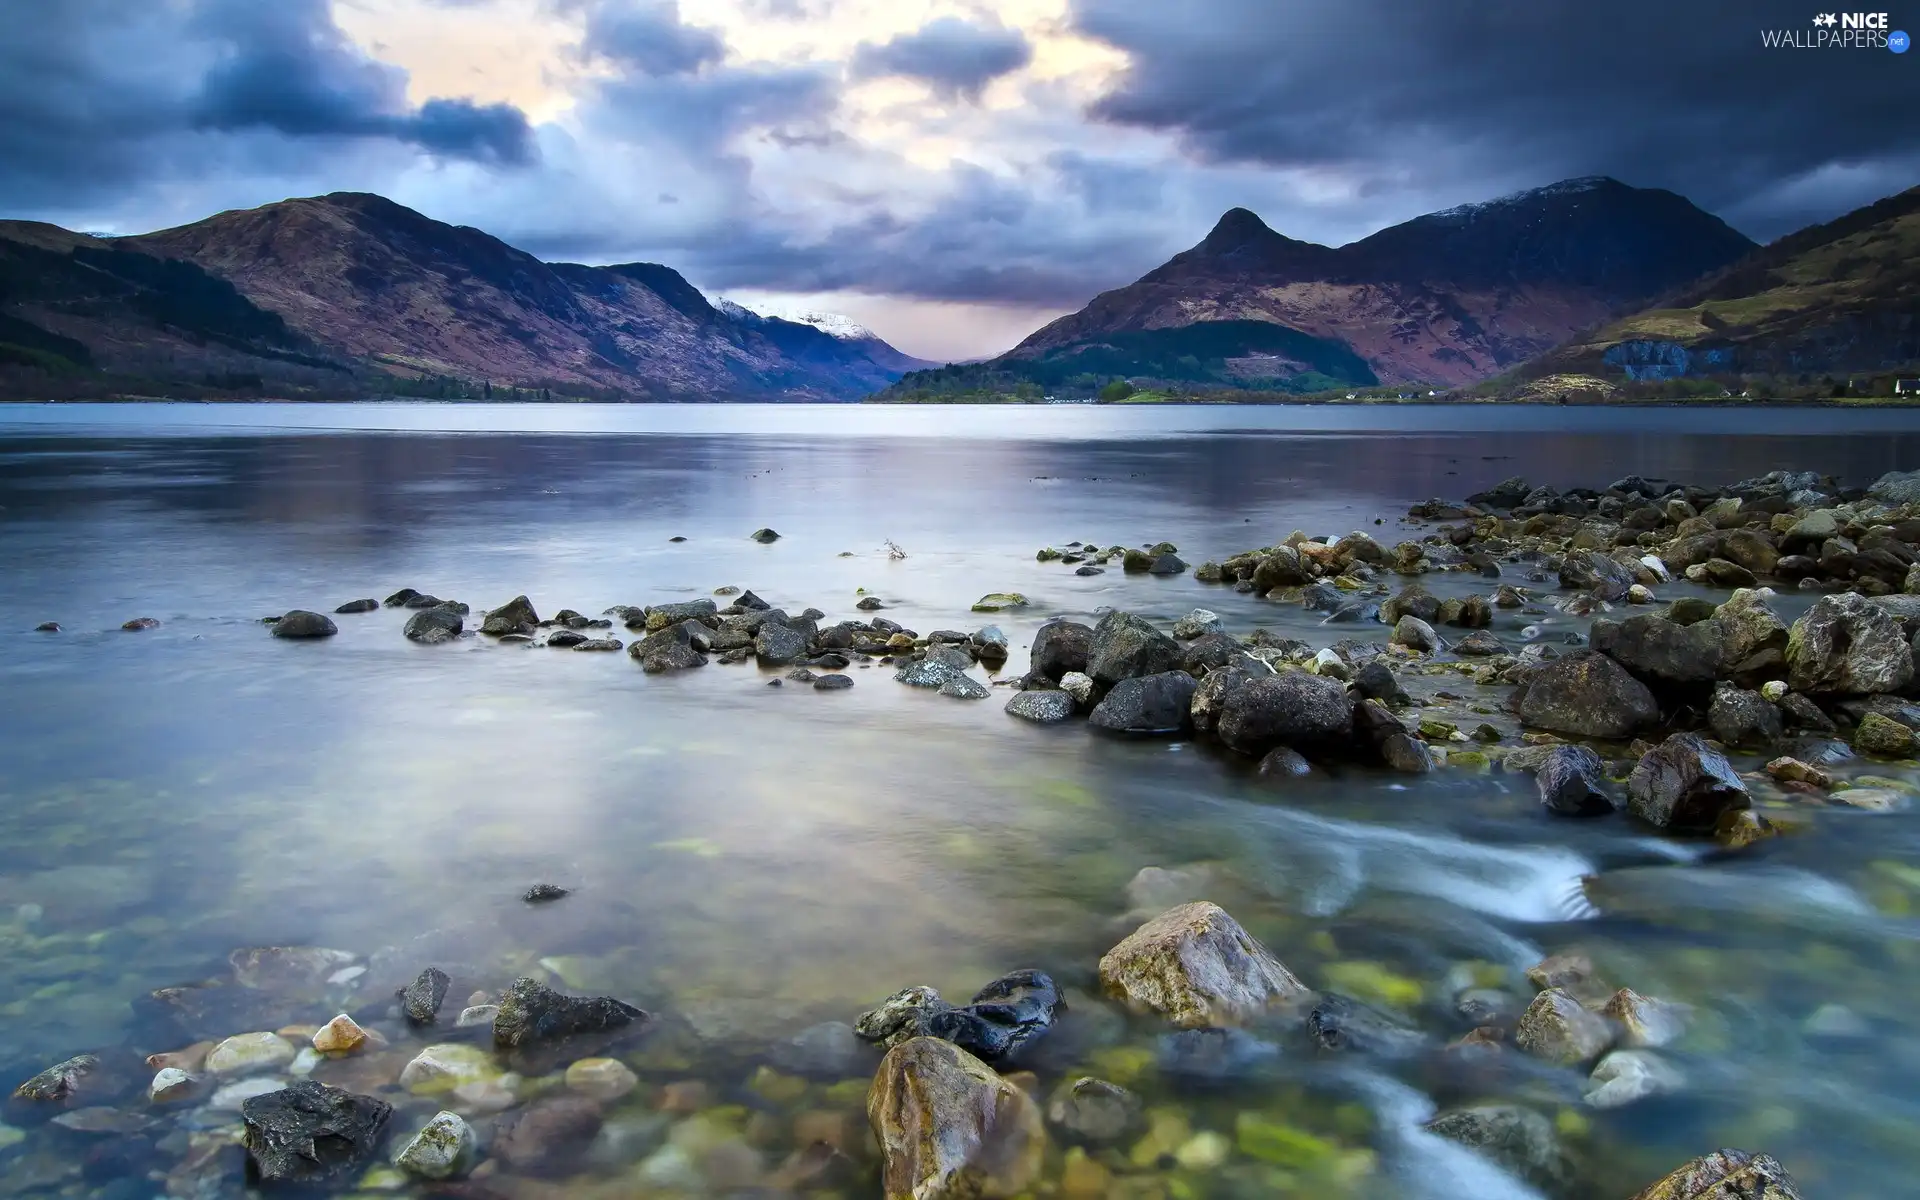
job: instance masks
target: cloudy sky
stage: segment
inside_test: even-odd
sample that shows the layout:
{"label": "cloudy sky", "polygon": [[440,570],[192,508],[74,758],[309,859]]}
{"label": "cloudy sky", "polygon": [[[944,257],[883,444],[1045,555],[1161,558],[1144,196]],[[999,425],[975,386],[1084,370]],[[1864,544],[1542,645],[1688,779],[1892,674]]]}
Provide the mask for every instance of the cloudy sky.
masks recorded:
{"label": "cloudy sky", "polygon": [[[1920,182],[1920,54],[1763,48],[1762,28],[1811,29],[1803,0],[1420,0],[517,0],[0,0],[0,213],[100,231],[139,232],[299,194],[376,190],[439,219],[477,226],[550,260],[668,262],[709,293],[849,312],[912,353],[941,358],[989,354],[1200,239],[1224,209],[1243,204],[1293,236],[1338,244],[1423,212],[1585,173],[1676,189],[1762,241]],[[1890,23],[1920,32],[1920,4]]]}

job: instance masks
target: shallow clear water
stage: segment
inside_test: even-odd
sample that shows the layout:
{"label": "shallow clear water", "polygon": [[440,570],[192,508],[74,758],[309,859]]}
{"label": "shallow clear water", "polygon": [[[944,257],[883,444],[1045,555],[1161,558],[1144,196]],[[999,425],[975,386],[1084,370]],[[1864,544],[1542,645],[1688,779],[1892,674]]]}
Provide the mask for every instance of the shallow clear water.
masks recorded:
{"label": "shallow clear water", "polygon": [[[1162,621],[1208,606],[1237,634],[1259,625],[1322,645],[1357,631],[1183,577],[1083,577],[1033,558],[1041,545],[1175,542],[1190,563],[1281,540],[1291,529],[1401,539],[1409,502],[1472,492],[1508,475],[1598,487],[1627,472],[1713,484],[1789,467],[1858,481],[1920,464],[1920,433],[1901,412],[1458,409],[902,409],[865,407],[95,406],[0,407],[0,1065],[18,1076],[102,1045],[159,1051],[129,1003],[153,988],[224,973],[233,947],[311,943],[367,955],[429,935],[404,961],[469,965],[455,986],[497,988],[542,960],[556,980],[715,1028],[781,1037],[922,982],[958,999],[1008,969],[1039,965],[1084,997],[1100,955],[1141,919],[1126,884],[1142,867],[1210,863],[1207,889],[1312,986],[1370,979],[1437,1043],[1462,1034],[1448,986],[1466,962],[1525,998],[1522,970],[1547,952],[1589,950],[1612,981],[1697,1010],[1679,1051],[1687,1092],[1608,1113],[1581,1110],[1577,1075],[1460,1080],[1423,1064],[1289,1060],[1283,1082],[1228,1096],[1188,1096],[1146,1071],[1134,1083],[1192,1124],[1233,1135],[1236,1112],[1265,1112],[1377,1157],[1348,1192],[1239,1159],[1217,1172],[1141,1172],[1151,1185],[1219,1195],[1531,1196],[1529,1189],[1413,1127],[1439,1101],[1518,1097],[1560,1120],[1583,1171],[1564,1196],[1624,1197],[1686,1158],[1724,1144],[1771,1152],[1828,1200],[1901,1195],[1920,1166],[1920,1020],[1909,1001],[1919,983],[1920,828],[1910,813],[1798,810],[1802,833],[1730,860],[1614,822],[1550,822],[1511,776],[1447,769],[1414,782],[1359,771],[1282,795],[1260,789],[1242,764],[1198,744],[1118,741],[1009,719],[996,698],[971,705],[899,686],[877,666],[841,694],[784,686],[749,664],[648,678],[628,657],[535,650],[472,638],[435,648],[405,642],[397,609],[339,618],[340,636],[313,645],[271,639],[258,618],[416,587],[484,609],[525,592],[541,613],[693,598],[726,584],[843,619],[864,587],[909,629],[1004,627],[1018,676],[1032,632],[1047,617],[1123,606]],[[113,1170],[64,1175],[98,1140],[45,1126],[0,1149],[0,1194],[94,1187]],[[1035,1065],[1043,1085],[1152,1041],[1153,1032],[1083,998]],[[1433,711],[1470,729],[1499,698],[1453,676]],[[752,1065],[696,1057],[642,1074],[650,1086],[689,1072],[735,1090]],[[993,619],[967,611],[982,592],[1023,591],[1034,605]],[[1836,1003],[1857,1017],[1850,1037],[1809,1033],[1808,1017]],[[536,879],[576,888],[566,902],[530,909],[517,896]],[[161,1130],[133,1173],[173,1165]],[[1444,595],[1485,582],[1443,575]],[[360,1011],[366,996],[312,1001]],[[1538,619],[1502,613],[1498,633]]]}

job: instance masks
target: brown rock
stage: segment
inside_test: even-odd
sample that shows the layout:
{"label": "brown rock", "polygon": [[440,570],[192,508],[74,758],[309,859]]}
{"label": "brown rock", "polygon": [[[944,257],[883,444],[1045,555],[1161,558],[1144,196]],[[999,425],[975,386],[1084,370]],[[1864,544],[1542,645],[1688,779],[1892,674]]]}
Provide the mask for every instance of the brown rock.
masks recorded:
{"label": "brown rock", "polygon": [[919,1036],[897,1045],[884,1059],[868,1092],[867,1116],[884,1154],[883,1192],[887,1200],[991,1200],[1019,1195],[1038,1181],[1045,1152],[1045,1130],[1037,1103],[1025,1092],[996,1075],[987,1065],[948,1041]]}
{"label": "brown rock", "polygon": [[492,1154],[514,1170],[528,1174],[547,1174],[576,1167],[602,1125],[602,1108],[597,1102],[579,1095],[562,1095],[539,1100],[525,1109],[502,1120],[492,1146]]}
{"label": "brown rock", "polygon": [[1142,925],[1100,960],[1099,973],[1104,989],[1136,1010],[1157,1012],[1179,1027],[1194,1028],[1240,1025],[1276,1006],[1307,994],[1305,986],[1219,906],[1203,901],[1180,905]]}
{"label": "brown rock", "polygon": [[1586,1009],[1568,992],[1555,988],[1540,992],[1516,1026],[1513,1039],[1516,1046],[1537,1057],[1566,1066],[1574,1066],[1594,1061],[1612,1045],[1615,1032],[1605,1019]]}
{"label": "brown rock", "polygon": [[1723,1149],[1692,1161],[1636,1195],[1632,1200],[1801,1200],[1797,1186],[1779,1162],[1766,1155],[1753,1155],[1737,1149]]}

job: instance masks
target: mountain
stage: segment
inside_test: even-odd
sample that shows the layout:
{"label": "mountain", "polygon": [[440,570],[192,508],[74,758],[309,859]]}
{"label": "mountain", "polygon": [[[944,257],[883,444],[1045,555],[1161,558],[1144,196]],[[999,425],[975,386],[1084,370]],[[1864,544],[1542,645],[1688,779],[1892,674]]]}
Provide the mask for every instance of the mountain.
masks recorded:
{"label": "mountain", "polygon": [[[1098,296],[1085,308],[1043,328],[976,374],[1054,386],[1118,376],[1154,381],[1301,391],[1348,385],[1407,384],[1451,386],[1477,382],[1556,346],[1578,332],[1736,259],[1754,243],[1678,195],[1592,176],[1423,216],[1338,248],[1288,238],[1245,209],[1229,210],[1201,242],[1130,285]],[[895,394],[958,376],[952,368],[943,374],[908,377]]]}
{"label": "mountain", "polygon": [[1518,376],[1588,375],[1607,380],[1660,380],[1702,375],[1791,376],[1892,372],[1920,365],[1920,186],[1781,239],[1662,298],[1655,306],[1600,325],[1524,367]]}
{"label": "mountain", "polygon": [[843,315],[802,309],[785,310],[763,307],[759,310],[751,309],[723,297],[715,302],[717,308],[745,326],[761,330],[774,339],[797,347],[814,345],[809,335],[790,327],[797,326],[827,336],[845,352],[861,355],[872,362],[899,375],[937,365],[900,352],[869,329]]}
{"label": "mountain", "polygon": [[[204,378],[261,378],[257,392],[492,396],[495,387],[543,389],[569,396],[640,400],[854,400],[924,364],[900,353],[876,336],[839,337],[814,325],[717,308],[672,268],[647,262],[601,267],[544,262],[477,229],[446,225],[375,194],[338,193],[222,213],[197,223],[143,235],[102,240],[43,225],[0,223],[0,345],[10,345],[15,376],[30,368],[97,367],[138,375],[172,395]],[[292,354],[307,371],[332,371],[334,379],[295,379],[285,369],[235,370],[227,360],[285,364]],[[180,324],[177,293],[196,297],[190,321]],[[16,392],[26,386],[14,377],[0,383]]]}
{"label": "mountain", "polygon": [[352,378],[350,367],[299,335],[281,317],[252,303],[231,285],[196,266],[136,252],[114,242],[40,223],[0,221],[0,393],[60,398],[109,390],[134,393],[156,389],[191,395],[255,390],[270,376],[303,391],[324,391]]}

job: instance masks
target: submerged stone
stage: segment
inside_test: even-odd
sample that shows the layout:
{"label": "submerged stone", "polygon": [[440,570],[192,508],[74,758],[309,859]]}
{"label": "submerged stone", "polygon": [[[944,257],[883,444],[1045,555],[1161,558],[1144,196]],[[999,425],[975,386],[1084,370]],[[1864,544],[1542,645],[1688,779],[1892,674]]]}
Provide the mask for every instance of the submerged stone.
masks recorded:
{"label": "submerged stone", "polygon": [[286,1088],[245,1101],[242,1107],[249,1179],[264,1184],[294,1183],[316,1185],[341,1181],[358,1171],[370,1158],[391,1115],[392,1106],[376,1098],[359,1095],[312,1081],[303,1081]]}
{"label": "submerged stone", "polygon": [[464,1174],[470,1165],[475,1151],[475,1138],[472,1130],[463,1118],[452,1112],[440,1111],[398,1151],[393,1160],[396,1167],[416,1177],[432,1180],[444,1180]]}
{"label": "submerged stone", "polygon": [[1632,1200],[1802,1200],[1797,1185],[1778,1161],[1764,1154],[1756,1155],[1737,1149],[1723,1149],[1691,1161],[1636,1195]]}
{"label": "submerged stone", "polygon": [[1243,1024],[1307,993],[1304,985],[1220,907],[1205,901],[1183,904],[1143,924],[1100,959],[1099,976],[1105,990],[1135,1010],[1156,1012],[1178,1026],[1193,1028]]}
{"label": "submerged stone", "polygon": [[912,1038],[891,1050],[876,1074],[867,1097],[867,1114],[883,1155],[882,1186],[886,1200],[1006,1200],[1026,1192],[1040,1177],[1045,1149],[1045,1128],[1037,1105],[1027,1093],[998,1076],[987,1065],[954,1044],[933,1038]]}
{"label": "submerged stone", "polygon": [[600,1032],[649,1021],[649,1013],[613,998],[577,998],[560,994],[532,979],[523,977],[514,981],[503,996],[493,1025],[496,1045],[511,1048],[577,1034]]}
{"label": "submerged stone", "polygon": [[416,1025],[431,1024],[436,1018],[451,982],[450,977],[436,968],[427,967],[415,980],[399,993],[402,1009],[408,1021]]}

